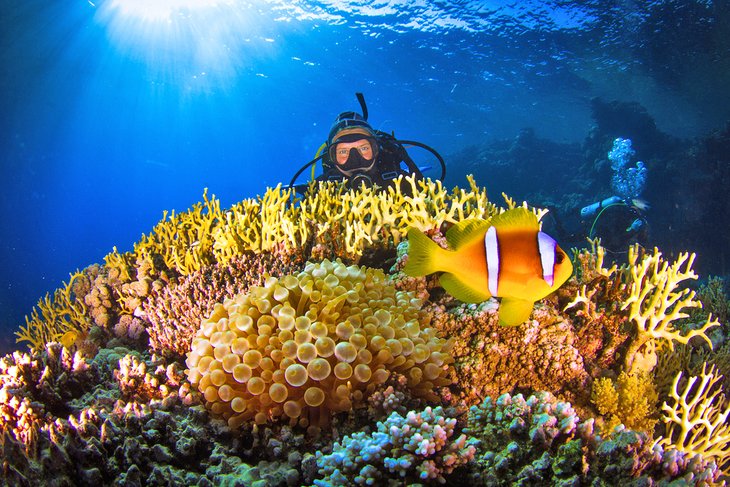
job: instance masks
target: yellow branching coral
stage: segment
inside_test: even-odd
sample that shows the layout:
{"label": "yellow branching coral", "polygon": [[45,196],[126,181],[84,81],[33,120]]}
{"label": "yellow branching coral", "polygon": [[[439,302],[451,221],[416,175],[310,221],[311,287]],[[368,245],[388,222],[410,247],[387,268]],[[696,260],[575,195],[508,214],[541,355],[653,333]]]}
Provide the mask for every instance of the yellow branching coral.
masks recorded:
{"label": "yellow branching coral", "polygon": [[690,377],[683,389],[680,391],[681,372],[675,377],[670,396],[673,402],[671,405],[665,402],[661,409],[666,413],[663,420],[667,425],[665,435],[656,441],[665,448],[675,448],[680,451],[692,454],[701,454],[704,458],[714,460],[725,474],[729,474],[730,462],[730,424],[727,419],[730,414],[730,404],[719,386],[723,377],[719,375],[714,367],[704,368],[699,376]]}
{"label": "yellow branching coral", "polygon": [[470,190],[455,189],[450,193],[444,189],[440,181],[421,180],[406,176],[385,190],[367,187],[348,189],[343,185],[333,182],[319,182],[312,185],[304,197],[293,202],[293,190],[282,190],[280,186],[270,189],[258,200],[246,200],[232,207],[220,219],[225,223],[212,229],[213,251],[217,262],[226,262],[234,255],[247,251],[261,252],[279,248],[294,249],[304,246],[311,239],[316,243],[326,244],[338,250],[338,255],[355,258],[361,255],[364,249],[375,244],[387,245],[399,243],[410,226],[425,230],[437,228],[446,222],[455,223],[465,218],[487,218],[498,211],[488,200],[485,191],[477,187],[473,178],[469,178]]}
{"label": "yellow branching coral", "polygon": [[183,275],[187,275],[199,269],[204,265],[214,262],[211,251],[213,246],[212,231],[222,218],[222,213],[220,207],[220,201],[215,198],[207,198],[207,188],[204,193],[204,203],[197,202],[190,210],[176,214],[173,210],[169,215],[165,210],[162,219],[153,229],[149,235],[145,235],[134,245],[134,254],[138,257],[149,258],[154,261],[154,255],[160,255],[168,268],[173,269]]}
{"label": "yellow branching coral", "polygon": [[615,383],[609,378],[598,378],[594,383],[591,395],[591,399],[601,415],[607,417],[606,431],[611,432],[615,426],[622,424],[631,429],[647,432],[651,436],[657,421],[656,416],[658,395],[651,377],[647,374],[628,374],[622,371]]}
{"label": "yellow branching coral", "polygon": [[712,343],[705,331],[720,324],[710,316],[701,328],[690,330],[685,333],[675,327],[675,321],[689,316],[683,310],[687,308],[703,306],[700,302],[695,300],[695,292],[686,288],[679,289],[680,283],[688,279],[696,279],[697,276],[691,268],[696,254],[681,253],[671,265],[662,258],[661,252],[655,249],[653,255],[646,255],[639,263],[636,247],[631,247],[629,252],[630,294],[620,309],[629,311],[629,318],[636,326],[636,335],[629,345],[625,359],[625,370],[631,370],[636,356],[644,350],[648,343],[654,341],[654,347],[664,344],[673,350],[674,342],[687,343],[694,337],[702,337],[712,349]]}
{"label": "yellow branching coral", "polygon": [[369,394],[393,373],[403,374],[414,395],[435,400],[434,387],[448,385],[447,366],[453,361],[450,351],[450,342],[438,337],[427,321],[419,321],[420,301],[409,292],[398,291],[382,270],[345,265],[341,261],[310,263],[298,274],[268,279],[265,286],[257,287],[216,305],[210,317],[203,321],[186,359],[188,379],[203,395],[212,412],[225,418],[232,428],[250,420],[260,423],[283,418],[294,424],[317,426],[328,422],[331,414],[364,405]]}
{"label": "yellow branching coral", "polygon": [[37,304],[33,309],[30,317],[26,317],[26,325],[20,327],[19,331],[15,333],[17,342],[27,341],[29,348],[39,348],[44,347],[46,343],[53,341],[67,343],[72,343],[78,334],[86,332],[90,325],[90,319],[86,314],[87,309],[83,301],[73,294],[73,281],[83,273],[78,271],[71,275],[69,282],[55,291],[52,298],[48,292]]}

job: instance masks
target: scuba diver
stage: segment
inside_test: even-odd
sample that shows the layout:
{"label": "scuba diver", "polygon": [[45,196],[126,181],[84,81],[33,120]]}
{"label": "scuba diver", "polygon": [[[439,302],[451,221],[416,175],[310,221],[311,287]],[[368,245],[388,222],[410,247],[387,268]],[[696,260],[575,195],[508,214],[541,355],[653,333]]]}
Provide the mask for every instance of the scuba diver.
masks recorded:
{"label": "scuba diver", "polygon": [[[362,109],[362,115],[353,111],[342,112],[336,119],[329,132],[327,140],[320,148],[314,160],[304,165],[293,177],[289,186],[294,188],[299,193],[304,193],[309,184],[295,184],[298,177],[311,165],[312,171],[312,179],[318,181],[342,181],[351,188],[358,188],[363,185],[384,188],[391,184],[398,176],[414,174],[417,179],[423,178],[422,172],[409,155],[404,146],[409,145],[420,147],[429,151],[439,160],[442,169],[441,180],[445,178],[445,164],[440,154],[430,147],[419,142],[402,140],[397,140],[394,135],[373,129],[367,121],[368,113],[363,94],[355,93]],[[322,160],[322,174],[315,178],[314,175],[316,163]]]}
{"label": "scuba diver", "polygon": [[649,205],[639,198],[625,199],[615,195],[587,206],[581,209],[581,217],[586,219],[594,216],[588,235],[588,239],[599,237],[604,248],[611,253],[626,253],[629,246],[637,243],[643,247],[649,239],[649,227],[648,222],[643,212],[649,209]]}

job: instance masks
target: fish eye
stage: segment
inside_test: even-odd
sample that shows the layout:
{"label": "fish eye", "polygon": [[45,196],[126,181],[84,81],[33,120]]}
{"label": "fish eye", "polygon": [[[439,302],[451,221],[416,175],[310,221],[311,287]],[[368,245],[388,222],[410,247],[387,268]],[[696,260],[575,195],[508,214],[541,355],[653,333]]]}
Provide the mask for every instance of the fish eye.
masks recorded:
{"label": "fish eye", "polygon": [[563,261],[565,257],[565,254],[562,252],[556,252],[555,259],[557,264],[561,264]]}

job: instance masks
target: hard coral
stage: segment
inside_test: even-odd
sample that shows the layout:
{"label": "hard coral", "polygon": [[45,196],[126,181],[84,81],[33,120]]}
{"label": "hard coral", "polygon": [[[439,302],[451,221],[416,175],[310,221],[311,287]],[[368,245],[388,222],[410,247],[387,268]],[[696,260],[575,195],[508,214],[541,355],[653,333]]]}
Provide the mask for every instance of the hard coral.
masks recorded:
{"label": "hard coral", "polygon": [[442,407],[428,408],[420,412],[410,411],[404,417],[394,411],[385,421],[377,423],[377,431],[370,435],[364,432],[356,433],[334,444],[332,453],[327,455],[317,452],[318,472],[325,477],[314,482],[318,487],[368,485],[400,485],[417,483],[446,483],[444,476],[450,474],[454,469],[467,463],[474,457],[475,448],[463,434],[454,439],[456,419],[447,417]]}
{"label": "hard coral", "polygon": [[711,328],[720,324],[710,316],[699,329],[692,329],[684,333],[675,325],[677,320],[689,316],[684,312],[686,308],[701,307],[701,303],[695,300],[695,291],[678,288],[682,281],[698,278],[692,269],[695,254],[682,253],[671,265],[662,258],[660,253],[656,248],[653,254],[645,256],[640,261],[636,247],[631,247],[629,252],[630,294],[627,300],[623,303],[622,308],[629,311],[629,318],[636,326],[636,335],[630,344],[625,357],[625,370],[632,371],[637,356],[643,353],[651,353],[652,348],[662,343],[673,349],[675,342],[686,343],[694,337],[703,338],[712,349],[712,343],[706,333]]}
{"label": "hard coral", "polygon": [[715,464],[698,456],[691,457],[682,453],[665,453],[660,446],[652,447],[645,434],[620,427],[608,439],[595,434],[593,420],[581,421],[569,403],[558,401],[550,392],[540,392],[525,399],[521,394],[500,396],[496,401],[488,398],[479,406],[471,407],[466,434],[478,439],[475,461],[471,463],[475,484],[500,486],[517,485],[615,485],[625,482],[635,485],[653,485],[681,479],[683,485],[712,485],[721,475]]}
{"label": "hard coral", "polygon": [[217,264],[205,267],[183,278],[175,286],[165,286],[153,291],[143,305],[144,315],[149,323],[148,331],[150,348],[158,353],[183,357],[190,351],[192,339],[200,327],[200,323],[212,313],[215,304],[223,301],[226,297],[236,295],[246,291],[252,286],[264,284],[264,275],[277,274],[285,274],[302,267],[297,261],[268,253],[260,254],[244,254],[231,259],[225,264]]}
{"label": "hard coral", "polygon": [[87,309],[82,297],[78,296],[73,290],[74,280],[83,274],[78,271],[70,276],[70,280],[54,292],[53,297],[48,293],[33,309],[30,317],[26,317],[26,325],[20,327],[19,331],[15,333],[17,342],[26,341],[29,347],[42,348],[48,342],[60,341],[66,337],[85,332],[90,327],[90,321],[86,313]]}
{"label": "hard coral", "polygon": [[725,474],[730,473],[730,424],[728,420],[730,413],[730,404],[718,385],[722,380],[722,376],[717,374],[717,370],[712,366],[707,371],[704,366],[700,376],[689,378],[684,387],[680,389],[681,371],[675,378],[671,393],[671,405],[666,402],[662,405],[662,410],[666,413],[663,419],[667,426],[665,436],[659,439],[658,443],[668,450],[673,448],[688,454],[700,454],[705,458],[715,460]]}
{"label": "hard coral", "polygon": [[563,319],[550,305],[538,306],[533,315],[534,319],[521,327],[505,328],[498,324],[498,305],[495,299],[477,305],[461,303],[448,309],[433,305],[427,308],[432,316],[432,324],[441,334],[455,338],[453,348],[456,394],[469,404],[475,404],[488,395],[497,395],[517,389],[549,389],[565,395],[580,395],[587,388],[589,377],[585,369],[585,364],[576,347],[575,332],[570,322]]}
{"label": "hard coral", "polygon": [[450,344],[438,336],[419,315],[421,302],[408,293],[397,291],[382,271],[363,267],[346,266],[339,260],[335,262],[309,263],[299,274],[267,279],[265,287],[252,287],[247,294],[241,294],[216,305],[211,316],[202,323],[187,359],[189,381],[204,395],[210,409],[236,427],[249,420],[261,423],[287,416],[293,424],[317,426],[328,422],[331,414],[364,405],[368,394],[395,372],[405,375],[413,395],[436,399],[433,388],[449,383],[445,378],[447,365],[451,363]]}

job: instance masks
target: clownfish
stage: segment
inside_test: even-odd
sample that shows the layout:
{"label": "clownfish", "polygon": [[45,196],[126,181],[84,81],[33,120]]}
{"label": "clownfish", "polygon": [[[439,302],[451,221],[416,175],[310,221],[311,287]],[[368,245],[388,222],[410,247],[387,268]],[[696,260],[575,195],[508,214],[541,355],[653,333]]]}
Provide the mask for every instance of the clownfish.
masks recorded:
{"label": "clownfish", "polygon": [[501,325],[516,326],[529,319],[535,302],[549,295],[569,279],[573,270],[572,262],[553,238],[540,230],[537,218],[531,211],[521,207],[508,210],[487,220],[471,219],[460,222],[446,231],[446,239],[450,250],[441,247],[420,231],[414,228],[408,230],[409,245],[408,260],[403,270],[406,274],[414,277],[426,275],[441,271],[440,284],[449,294],[462,301],[470,303],[480,303],[491,297],[500,297],[499,321]]}

